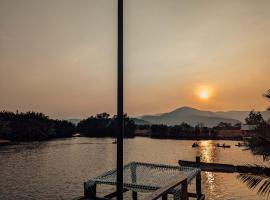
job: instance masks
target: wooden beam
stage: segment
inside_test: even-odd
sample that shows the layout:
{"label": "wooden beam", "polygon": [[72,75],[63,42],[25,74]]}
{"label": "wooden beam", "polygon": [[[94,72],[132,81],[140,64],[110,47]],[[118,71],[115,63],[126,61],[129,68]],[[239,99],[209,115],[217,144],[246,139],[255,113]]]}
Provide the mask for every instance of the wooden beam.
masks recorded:
{"label": "wooden beam", "polygon": [[[113,192],[109,194],[104,196],[104,198],[109,199],[113,198],[117,196],[117,191],[116,191],[114,192]],[[124,194],[126,192],[130,190],[124,188],[123,191]]]}
{"label": "wooden beam", "polygon": [[[260,167],[244,166],[227,164],[211,163],[200,162],[200,169],[203,171],[217,172],[228,173],[249,173],[259,175],[263,175],[270,176],[270,168],[264,167]],[[189,161],[179,160],[179,164],[180,166],[193,167],[197,167],[197,163],[193,161]]]}
{"label": "wooden beam", "polygon": [[180,176],[179,179],[169,184],[168,185],[157,190],[143,200],[156,200],[160,198],[160,197],[167,196],[168,192],[172,189],[178,186],[178,185],[182,185],[182,193],[181,191],[182,196],[181,200],[186,200],[188,199],[187,186],[188,188],[187,181],[187,177]]}

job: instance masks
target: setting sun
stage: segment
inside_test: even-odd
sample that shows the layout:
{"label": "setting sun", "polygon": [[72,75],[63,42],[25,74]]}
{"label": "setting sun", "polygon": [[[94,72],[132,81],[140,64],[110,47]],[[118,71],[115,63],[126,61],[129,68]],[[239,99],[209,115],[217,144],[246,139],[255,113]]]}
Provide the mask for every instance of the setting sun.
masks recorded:
{"label": "setting sun", "polygon": [[204,100],[208,100],[212,95],[213,91],[213,87],[211,86],[199,86],[196,90],[196,95],[197,95],[199,99]]}
{"label": "setting sun", "polygon": [[209,98],[209,92],[206,90],[202,90],[199,92],[199,96],[201,99],[205,99],[205,100]]}

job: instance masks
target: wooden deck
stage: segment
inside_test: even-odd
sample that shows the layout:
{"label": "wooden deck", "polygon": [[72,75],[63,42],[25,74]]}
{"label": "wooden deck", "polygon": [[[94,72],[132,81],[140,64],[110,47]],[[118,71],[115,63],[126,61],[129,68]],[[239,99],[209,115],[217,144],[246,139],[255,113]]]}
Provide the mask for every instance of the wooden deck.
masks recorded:
{"label": "wooden deck", "polygon": [[0,139],[0,146],[2,146],[7,145],[11,143],[12,142],[8,140],[4,140]]}

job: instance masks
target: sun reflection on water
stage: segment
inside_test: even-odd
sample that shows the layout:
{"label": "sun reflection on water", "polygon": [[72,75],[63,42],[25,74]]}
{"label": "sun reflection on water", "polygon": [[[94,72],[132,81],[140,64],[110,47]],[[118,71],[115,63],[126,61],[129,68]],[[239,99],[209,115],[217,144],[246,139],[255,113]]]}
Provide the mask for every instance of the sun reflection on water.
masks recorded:
{"label": "sun reflection on water", "polygon": [[198,149],[199,152],[198,153],[200,156],[203,162],[213,162],[216,156],[216,149],[214,144],[213,141],[201,141]]}
{"label": "sun reflection on water", "polygon": [[[210,163],[214,162],[215,159],[217,155],[217,151],[213,141],[201,141],[198,149],[197,155],[200,155],[201,159],[202,162],[206,162]],[[209,194],[211,194],[215,193],[216,190],[215,183],[216,182],[214,173],[212,172],[204,172],[205,182],[207,188],[209,192]]]}

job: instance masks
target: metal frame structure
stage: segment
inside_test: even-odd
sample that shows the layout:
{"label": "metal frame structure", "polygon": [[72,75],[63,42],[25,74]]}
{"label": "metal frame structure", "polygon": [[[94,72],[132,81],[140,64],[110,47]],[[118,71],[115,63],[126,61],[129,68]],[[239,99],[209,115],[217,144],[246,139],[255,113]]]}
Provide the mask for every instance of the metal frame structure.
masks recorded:
{"label": "metal frame structure", "polygon": [[[137,192],[144,193],[153,193],[147,197],[147,200],[154,200],[160,197],[164,200],[167,199],[168,194],[171,194],[175,200],[183,199],[183,200],[188,198],[188,196],[202,200],[200,191],[201,183],[201,179],[197,179],[200,174],[200,168],[194,167],[186,167],[170,165],[150,163],[136,162],[131,162],[123,167],[124,181],[123,185],[124,187],[123,193],[128,191],[132,191],[132,199],[137,200],[138,198]],[[108,200],[113,198],[117,196],[117,192],[113,192],[102,197],[97,197],[97,185],[109,185],[114,186],[118,184],[116,180],[117,170],[113,169],[106,172],[96,177],[91,179],[84,183],[84,189],[85,197],[90,200]],[[188,193],[188,186],[196,176],[196,193]]]}

